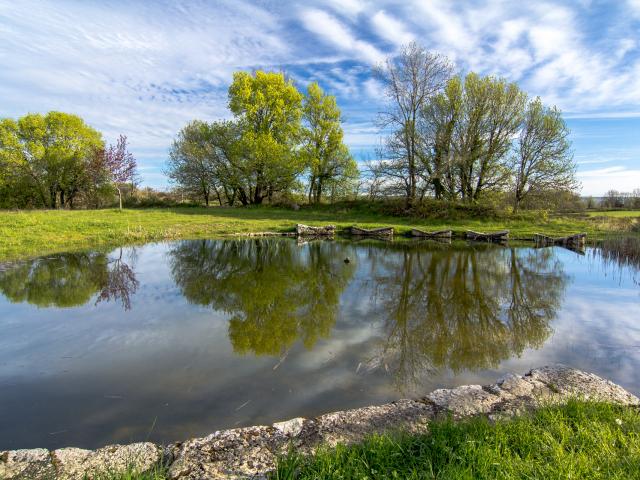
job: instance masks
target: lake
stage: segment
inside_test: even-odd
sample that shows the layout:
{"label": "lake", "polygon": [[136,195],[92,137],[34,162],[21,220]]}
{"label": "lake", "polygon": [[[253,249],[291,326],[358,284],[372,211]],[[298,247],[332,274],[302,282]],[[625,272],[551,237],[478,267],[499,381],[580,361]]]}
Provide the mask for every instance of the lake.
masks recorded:
{"label": "lake", "polygon": [[588,247],[584,255],[558,247],[536,249],[526,246],[396,241],[316,241],[300,244],[294,239],[251,239],[181,241],[102,251],[59,254],[0,266],[0,449],[76,446],[85,448],[147,440],[164,443],[207,434],[219,429],[261,424],[422,395],[434,389],[472,383],[489,384],[507,372],[523,373],[531,368],[558,362],[599,374],[640,394],[640,287],[637,267]]}

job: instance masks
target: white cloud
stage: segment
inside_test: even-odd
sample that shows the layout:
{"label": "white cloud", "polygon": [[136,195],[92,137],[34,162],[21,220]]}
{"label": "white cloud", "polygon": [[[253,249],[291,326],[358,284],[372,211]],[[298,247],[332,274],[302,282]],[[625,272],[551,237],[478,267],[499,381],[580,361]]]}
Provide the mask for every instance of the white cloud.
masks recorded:
{"label": "white cloud", "polygon": [[44,0],[0,1],[0,64],[0,116],[18,116],[30,111],[62,110],[77,113],[106,134],[107,141],[113,141],[119,133],[126,133],[144,163],[158,169],[177,130],[193,118],[212,119],[228,115],[226,91],[233,70],[263,68],[278,70],[286,67],[301,86],[315,79],[330,93],[337,95],[350,129],[347,137],[354,146],[375,143],[375,133],[363,130],[364,123],[372,124],[382,99],[381,86],[369,76],[370,66],[396,51],[398,46],[413,39],[455,60],[460,70],[505,76],[548,103],[557,104],[569,118],[623,118],[640,116],[640,45],[637,34],[640,21],[640,0],[611,3],[604,13],[597,4],[547,1],[516,3],[505,0],[474,0],[464,4],[442,0],[376,0],[311,0],[302,9],[288,2],[251,3],[247,1],[125,2],[116,8],[103,2],[79,2]]}
{"label": "white cloud", "polygon": [[619,166],[605,168],[592,170],[582,171],[578,173],[578,178],[582,184],[582,195],[603,196],[609,190],[614,189],[620,191],[631,191],[636,188],[640,188],[640,169],[631,169]]}
{"label": "white cloud", "polygon": [[413,33],[409,32],[404,24],[388,14],[383,10],[379,10],[371,19],[372,24],[379,35],[390,42],[397,45],[403,45],[415,40]]}
{"label": "white cloud", "polygon": [[352,18],[363,12],[365,10],[366,6],[365,2],[361,0],[328,0],[327,2],[329,6],[333,8],[338,14],[344,15]]}
{"label": "white cloud", "polygon": [[328,43],[333,45],[341,50],[355,54],[357,58],[373,64],[377,63],[383,60],[385,55],[368,42],[356,38],[350,30],[342,23],[337,19],[324,11],[316,9],[307,9],[301,12],[301,18],[304,25],[307,29],[322,38]]}

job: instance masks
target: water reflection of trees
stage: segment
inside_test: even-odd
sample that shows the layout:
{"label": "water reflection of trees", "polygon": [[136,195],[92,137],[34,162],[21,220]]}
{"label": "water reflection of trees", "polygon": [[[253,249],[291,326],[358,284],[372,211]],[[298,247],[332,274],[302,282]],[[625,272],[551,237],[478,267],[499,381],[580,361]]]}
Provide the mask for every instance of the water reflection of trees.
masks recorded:
{"label": "water reflection of trees", "polygon": [[373,273],[377,286],[375,295],[380,302],[386,321],[385,327],[386,335],[380,354],[372,359],[373,366],[383,364],[394,371],[398,382],[404,385],[415,380],[418,375],[426,370],[437,368],[450,368],[455,371],[495,367],[500,361],[522,353],[524,349],[540,347],[551,332],[550,323],[561,303],[567,279],[560,262],[555,259],[552,250],[502,249],[489,247],[465,248],[440,249],[406,248],[394,256],[385,255]]}
{"label": "water reflection of trees", "polygon": [[234,350],[239,353],[253,352],[257,354],[282,354],[299,338],[308,349],[320,338],[327,337],[336,320],[340,296],[353,273],[353,265],[343,263],[342,246],[332,242],[315,242],[299,247],[293,242],[274,239],[252,239],[243,241],[191,241],[179,243],[170,253],[172,275],[185,296],[192,303],[209,306],[230,313],[229,334]]}
{"label": "water reflection of trees", "polygon": [[117,257],[111,258],[102,252],[91,252],[56,254],[21,262],[12,267],[0,272],[0,290],[12,303],[25,302],[41,307],[57,307],[62,308],[82,305],[90,301],[93,296],[97,294],[97,303],[103,301],[119,301],[126,311],[131,308],[131,297],[136,291],[139,285],[132,267],[124,260],[121,248]]}

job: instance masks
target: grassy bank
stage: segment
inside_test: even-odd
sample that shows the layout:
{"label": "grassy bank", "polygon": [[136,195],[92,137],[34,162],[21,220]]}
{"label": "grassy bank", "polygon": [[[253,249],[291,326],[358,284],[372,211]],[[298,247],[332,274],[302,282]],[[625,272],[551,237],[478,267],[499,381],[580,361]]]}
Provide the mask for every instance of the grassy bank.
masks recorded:
{"label": "grassy bank", "polygon": [[460,422],[445,421],[432,423],[429,435],[415,436],[375,436],[358,446],[322,450],[309,459],[293,454],[282,460],[273,478],[278,480],[329,479],[567,479],[621,479],[640,478],[640,415],[635,408],[573,401],[566,406],[544,408],[531,415],[492,424],[482,417]]}
{"label": "grassy bank", "polygon": [[527,237],[538,231],[553,235],[562,235],[584,231],[592,235],[602,235],[610,231],[628,229],[636,219],[630,218],[550,216],[529,213],[525,215],[500,217],[492,216],[478,218],[457,214],[452,218],[438,214],[435,219],[392,215],[371,205],[356,204],[305,208],[295,211],[291,209],[268,207],[238,208],[181,208],[124,210],[42,211],[0,212],[0,261],[66,250],[73,250],[101,246],[105,247],[167,239],[215,237],[248,232],[292,230],[297,222],[315,225],[333,223],[340,229],[356,224],[368,227],[393,226],[400,235],[415,227],[430,229],[451,228],[462,233],[465,229],[486,230],[510,229],[513,237]]}
{"label": "grassy bank", "polygon": [[[276,471],[271,476],[271,480],[396,479],[467,479],[471,480],[596,479],[623,479],[640,478],[640,413],[637,408],[586,402],[576,400],[562,406],[547,407],[517,418],[490,422],[483,417],[459,421],[443,420],[431,422],[429,435],[408,435],[404,434],[372,436],[360,445],[321,449],[312,457],[301,456],[294,451],[280,460]],[[166,480],[166,473],[162,470],[143,475],[130,474],[117,476],[108,476],[100,480]]]}

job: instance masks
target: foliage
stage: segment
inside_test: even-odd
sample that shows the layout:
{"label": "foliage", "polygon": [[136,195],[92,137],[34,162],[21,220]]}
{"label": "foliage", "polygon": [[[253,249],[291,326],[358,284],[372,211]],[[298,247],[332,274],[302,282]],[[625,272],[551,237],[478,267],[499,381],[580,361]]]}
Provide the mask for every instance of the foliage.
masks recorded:
{"label": "foliage", "polygon": [[257,71],[254,75],[244,72],[236,72],[229,90],[229,108],[235,117],[240,129],[239,148],[241,152],[237,166],[241,174],[242,184],[239,190],[240,201],[244,204],[252,203],[259,204],[274,193],[290,188],[304,167],[304,162],[296,148],[300,134],[302,110],[302,95],[293,84],[281,73]]}
{"label": "foliage", "polygon": [[570,143],[568,139],[569,131],[559,111],[555,108],[545,108],[538,97],[527,106],[514,157],[514,210],[517,210],[528,195],[545,193],[549,191],[558,192],[574,192],[578,186],[575,174],[577,170],[570,151]]}
{"label": "foliage", "polygon": [[640,188],[636,188],[631,192],[624,192],[613,189],[606,192],[601,204],[601,207],[606,208],[640,208]]}
{"label": "foliage", "polygon": [[425,149],[423,160],[430,186],[436,198],[461,199],[467,201],[479,201],[486,191],[500,191],[508,185],[512,172],[508,162],[512,147],[512,139],[521,127],[526,95],[513,83],[507,83],[503,78],[481,77],[471,72],[464,79],[456,78],[451,79],[442,93],[438,94],[422,111],[421,128],[423,133]]}
{"label": "foliage", "polygon": [[572,400],[567,405],[549,406],[515,418],[491,422],[482,416],[461,421],[445,420],[434,421],[429,424],[429,433],[424,435],[396,434],[375,435],[358,445],[321,449],[308,458],[293,451],[280,461],[272,479],[282,480],[367,478],[372,479],[485,479],[490,480],[590,478],[588,479],[619,479],[638,478],[640,474],[640,415],[636,408]]}
{"label": "foliage", "polygon": [[343,141],[343,132],[341,124],[341,114],[334,97],[326,95],[316,82],[309,85],[304,102],[304,118],[306,126],[303,130],[303,140],[302,153],[309,169],[309,178],[308,195],[309,203],[320,203],[323,193],[328,187],[332,193],[338,188],[349,188],[349,182],[353,182],[359,175],[357,165]]}
{"label": "foliage", "polygon": [[543,106],[539,99],[527,103],[527,95],[515,84],[500,78],[480,76],[472,72],[463,77],[451,76],[452,69],[446,59],[415,44],[410,44],[377,71],[386,86],[389,105],[380,118],[380,126],[391,130],[380,153],[381,161],[370,163],[368,184],[388,195],[404,197],[408,207],[430,196],[440,199],[477,202],[491,192],[513,191],[514,207],[517,211],[524,198],[535,192],[538,196],[551,190],[574,192],[578,186],[575,176],[575,165],[571,155],[567,129],[558,109]]}
{"label": "foliage", "polygon": [[207,206],[214,195],[219,204],[233,205],[237,201],[244,205],[260,204],[266,199],[273,203],[287,198],[300,189],[299,179],[305,170],[309,175],[308,199],[317,203],[328,192],[332,199],[353,190],[358,174],[357,166],[344,143],[339,109],[333,96],[325,95],[317,84],[311,84],[305,98],[283,74],[258,71],[252,75],[245,72],[237,72],[229,89],[229,106],[235,117],[233,121],[204,122],[195,120],[181,130],[173,144],[167,166],[167,174],[176,185],[193,198],[202,198]]}
{"label": "foliage", "polygon": [[60,112],[50,112],[45,115],[29,114],[17,120],[7,119],[0,120],[0,207],[25,208],[41,207],[48,208],[73,208],[77,206],[98,207],[111,198],[114,190],[119,194],[121,208],[123,183],[133,183],[136,172],[136,161],[127,148],[127,138],[121,135],[116,144],[105,149],[101,134],[89,126],[78,116]]}
{"label": "foliage", "polygon": [[67,206],[72,207],[76,199],[87,190],[89,185],[88,166],[96,152],[104,146],[100,133],[84,123],[80,117],[62,112],[50,112],[46,115],[29,114],[17,120],[7,119],[0,120],[0,192],[5,196],[0,200],[0,204],[17,207],[34,206],[53,208]]}
{"label": "foliage", "polygon": [[137,163],[133,155],[128,151],[127,144],[127,136],[120,135],[116,145],[111,145],[103,152],[104,164],[104,170],[108,179],[114,186],[118,193],[120,210],[122,210],[122,194],[121,185],[127,183],[132,183],[137,174]]}
{"label": "foliage", "polygon": [[213,190],[221,205],[220,189],[224,191],[226,203],[233,204],[234,198],[230,192],[234,190],[237,185],[236,175],[232,174],[232,164],[228,159],[233,147],[235,126],[230,122],[214,122],[210,124],[195,120],[186,125],[179,133],[171,148],[166,173],[175,184],[179,185],[181,190],[191,196],[202,197],[208,207]]}

